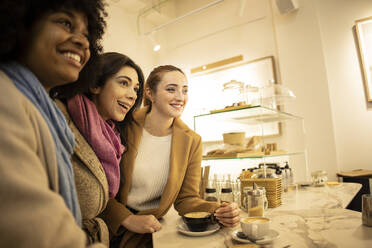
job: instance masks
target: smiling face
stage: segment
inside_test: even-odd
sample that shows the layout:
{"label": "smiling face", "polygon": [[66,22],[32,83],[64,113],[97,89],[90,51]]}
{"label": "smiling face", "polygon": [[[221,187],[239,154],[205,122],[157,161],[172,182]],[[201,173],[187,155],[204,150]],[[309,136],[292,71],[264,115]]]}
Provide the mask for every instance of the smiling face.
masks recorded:
{"label": "smiling face", "polygon": [[146,87],[146,92],[147,96],[151,101],[151,110],[169,118],[173,118],[180,117],[186,105],[188,98],[188,83],[186,78],[184,74],[178,71],[172,71],[164,73],[161,80],[157,86],[155,92]]}
{"label": "smiling face", "polygon": [[31,28],[29,36],[30,41],[22,55],[20,61],[34,73],[47,91],[52,87],[73,82],[77,80],[80,72],[89,59],[90,56],[87,26],[88,24],[85,15],[79,12],[71,11],[60,11],[46,14],[39,19]]}
{"label": "smiling face", "polygon": [[93,97],[93,101],[96,105],[98,111],[101,116],[104,120],[114,120],[119,122],[124,120],[125,117],[128,112],[133,106],[137,98],[137,94],[140,86],[139,85],[138,75],[135,69],[128,66],[124,66],[115,74],[108,79],[103,86],[92,89]]}

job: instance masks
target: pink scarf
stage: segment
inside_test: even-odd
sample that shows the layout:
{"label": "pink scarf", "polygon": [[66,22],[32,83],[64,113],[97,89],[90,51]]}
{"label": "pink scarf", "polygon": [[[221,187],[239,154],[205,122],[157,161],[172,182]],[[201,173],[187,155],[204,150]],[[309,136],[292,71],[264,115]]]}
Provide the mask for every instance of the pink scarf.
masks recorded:
{"label": "pink scarf", "polygon": [[106,174],[109,188],[109,197],[114,198],[118,191],[120,183],[120,171],[119,164],[121,156],[125,149],[125,148],[121,143],[120,134],[115,130],[115,125],[111,120],[107,121],[103,120],[101,116],[100,116],[94,103],[85,96],[83,95],[77,95],[67,101],[67,107],[72,119],[77,127],[90,145],[94,151],[102,165]]}

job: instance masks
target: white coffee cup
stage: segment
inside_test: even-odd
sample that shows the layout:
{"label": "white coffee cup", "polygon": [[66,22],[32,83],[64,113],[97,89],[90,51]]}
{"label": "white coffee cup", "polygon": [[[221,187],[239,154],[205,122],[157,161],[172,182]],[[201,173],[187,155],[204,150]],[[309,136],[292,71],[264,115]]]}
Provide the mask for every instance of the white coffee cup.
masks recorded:
{"label": "white coffee cup", "polygon": [[242,230],[243,233],[249,238],[255,240],[261,239],[266,235],[269,233],[270,221],[270,219],[263,217],[248,217],[240,219],[240,222]]}

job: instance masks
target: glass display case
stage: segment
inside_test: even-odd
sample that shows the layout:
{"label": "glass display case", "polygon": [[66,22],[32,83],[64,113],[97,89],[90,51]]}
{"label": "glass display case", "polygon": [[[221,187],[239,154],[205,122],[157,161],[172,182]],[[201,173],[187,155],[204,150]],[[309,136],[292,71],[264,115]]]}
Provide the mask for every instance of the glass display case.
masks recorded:
{"label": "glass display case", "polygon": [[[203,142],[203,165],[210,165],[212,173],[226,173],[239,174],[242,169],[248,169],[254,167],[258,167],[259,164],[274,163],[281,165],[288,163],[295,173],[295,181],[305,181],[309,180],[309,169],[308,169],[304,122],[303,118],[275,109],[270,108],[266,106],[258,105],[256,106],[251,106],[224,109],[194,116],[194,130],[201,135]],[[245,141],[235,145],[229,141],[224,140],[224,134],[230,134],[231,135],[244,133]]]}
{"label": "glass display case", "polygon": [[[191,75],[188,108],[192,110],[193,114],[189,120],[196,132],[202,137],[203,145],[203,166],[210,165],[210,175],[216,174],[220,175],[231,174],[236,178],[244,170],[268,164],[275,164],[283,169],[287,165],[294,171],[294,181],[310,181],[307,157],[305,127],[303,118],[284,111],[285,107],[294,102],[296,98],[292,91],[278,82],[275,66],[276,64],[273,55],[248,61],[242,61],[224,65],[210,70],[196,72]],[[227,94],[226,89],[229,85],[240,86],[235,88],[233,100],[225,101],[226,96],[230,98],[232,94]]]}

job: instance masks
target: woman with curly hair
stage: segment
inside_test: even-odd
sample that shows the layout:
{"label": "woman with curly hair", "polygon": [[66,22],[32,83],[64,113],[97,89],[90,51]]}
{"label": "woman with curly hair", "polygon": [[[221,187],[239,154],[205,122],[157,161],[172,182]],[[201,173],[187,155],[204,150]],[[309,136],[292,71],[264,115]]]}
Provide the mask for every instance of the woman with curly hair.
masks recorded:
{"label": "woman with curly hair", "polygon": [[[50,88],[75,82],[80,78],[86,80],[92,73],[90,58],[96,57],[101,51],[100,41],[104,31],[106,14],[102,0],[57,0],[53,1],[39,0],[1,0],[0,5],[0,26],[2,31],[0,35],[0,80],[2,89],[0,95],[0,128],[2,132],[0,139],[0,212],[4,214],[0,219],[0,247],[85,247],[87,242],[85,233],[81,229],[81,214],[74,181],[74,176],[70,158],[74,148],[74,137],[63,116],[48,94]],[[97,243],[97,247],[104,246]]]}
{"label": "woman with curly hair", "polygon": [[91,243],[98,241],[109,245],[109,234],[105,222],[98,216],[105,208],[109,199],[115,197],[118,191],[120,182],[120,171],[119,164],[122,154],[125,149],[126,137],[126,129],[128,122],[132,120],[132,112],[141,105],[144,83],[144,77],[141,69],[128,57],[122,54],[114,52],[104,53],[99,58],[100,66],[96,80],[87,85],[75,84],[53,88],[50,93],[56,98],[57,105],[65,116],[68,124],[75,136],[76,144],[72,160],[78,197],[81,209],[84,229],[87,233]]}

